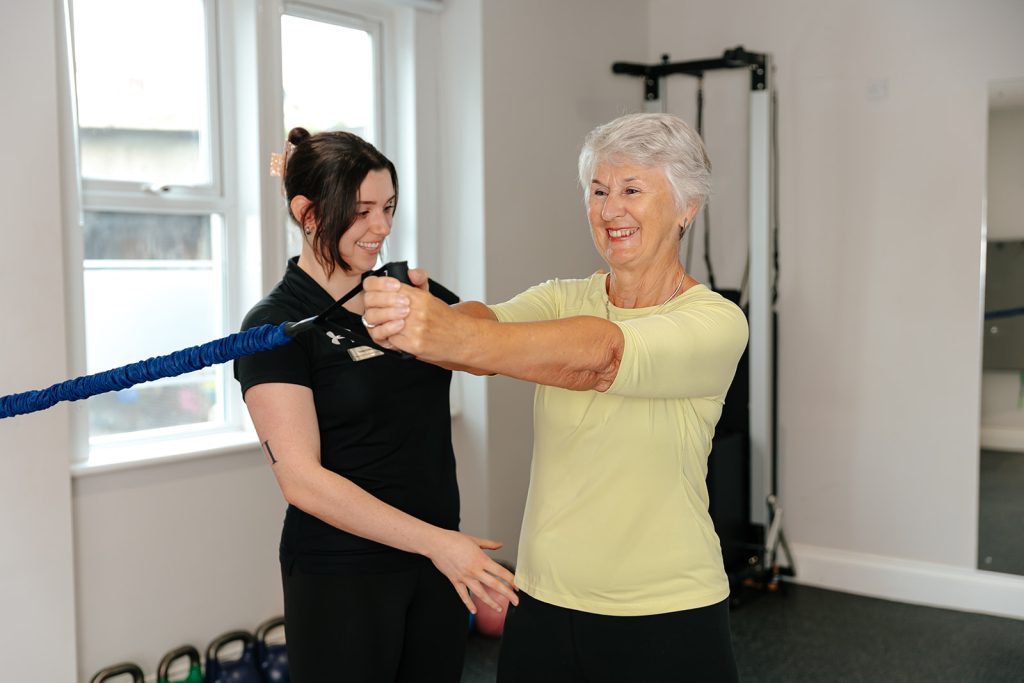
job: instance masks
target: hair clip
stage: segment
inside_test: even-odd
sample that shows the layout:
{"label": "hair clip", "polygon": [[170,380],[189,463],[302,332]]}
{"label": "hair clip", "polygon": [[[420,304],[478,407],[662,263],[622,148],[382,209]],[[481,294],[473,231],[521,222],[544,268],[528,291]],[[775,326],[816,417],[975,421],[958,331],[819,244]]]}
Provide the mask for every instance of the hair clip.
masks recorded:
{"label": "hair clip", "polygon": [[280,153],[272,153],[270,160],[270,175],[279,177],[283,177],[284,163],[284,154]]}
{"label": "hair clip", "polygon": [[270,175],[283,178],[288,157],[295,147],[293,143],[286,141],[283,153],[272,153],[270,161]]}

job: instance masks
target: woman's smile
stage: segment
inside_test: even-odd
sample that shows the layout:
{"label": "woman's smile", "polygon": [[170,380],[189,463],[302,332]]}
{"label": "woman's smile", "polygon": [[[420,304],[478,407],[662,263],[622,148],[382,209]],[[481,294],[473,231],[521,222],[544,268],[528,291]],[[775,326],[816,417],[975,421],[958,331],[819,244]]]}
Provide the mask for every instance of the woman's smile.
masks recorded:
{"label": "woman's smile", "polygon": [[610,240],[615,241],[619,241],[627,239],[631,237],[639,231],[639,227],[630,227],[626,228],[607,228],[606,231]]}

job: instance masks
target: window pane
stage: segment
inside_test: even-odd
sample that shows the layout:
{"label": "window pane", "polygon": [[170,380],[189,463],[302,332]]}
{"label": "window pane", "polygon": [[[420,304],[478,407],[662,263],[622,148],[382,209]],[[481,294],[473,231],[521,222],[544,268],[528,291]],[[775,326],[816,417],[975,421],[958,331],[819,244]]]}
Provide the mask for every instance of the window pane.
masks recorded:
{"label": "window pane", "polygon": [[184,185],[210,184],[209,137],[208,66],[203,0],[73,0],[73,25],[82,173],[84,178]]}
{"label": "window pane", "polygon": [[120,391],[98,395],[89,399],[89,426],[91,437],[135,432],[205,422],[219,413],[217,385],[219,375],[213,368],[176,378],[138,385]]}
{"label": "window pane", "polygon": [[115,259],[140,260],[144,259],[197,260],[209,261],[212,257],[210,219],[208,215],[161,215],[109,212],[88,212],[85,223],[84,247],[86,260],[108,260]]}
{"label": "window pane", "polygon": [[[217,215],[154,215],[107,212],[85,212],[86,254],[84,273],[87,372],[92,374],[199,344],[221,337],[221,304],[223,293],[220,263],[215,246],[222,223]],[[143,384],[112,394],[99,395],[89,401],[90,432],[92,436],[223,420],[223,406],[219,392],[221,368],[213,367],[173,378]]]}
{"label": "window pane", "polygon": [[301,126],[313,132],[329,130],[347,130],[377,144],[373,39],[369,32],[325,22],[285,15],[282,19],[282,63],[285,135],[292,127]]}

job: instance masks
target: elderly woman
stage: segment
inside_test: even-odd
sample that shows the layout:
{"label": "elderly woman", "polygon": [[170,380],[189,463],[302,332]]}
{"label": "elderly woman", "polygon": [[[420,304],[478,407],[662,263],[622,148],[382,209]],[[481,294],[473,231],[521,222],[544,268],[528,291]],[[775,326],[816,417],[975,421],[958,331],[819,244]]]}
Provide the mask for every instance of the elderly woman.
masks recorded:
{"label": "elderly woman", "polygon": [[[679,118],[660,113],[623,116],[590,132],[578,160],[593,242],[610,269],[579,280],[550,280],[495,306],[473,301],[450,307],[423,290],[386,278],[367,279],[365,323],[378,343],[399,348],[433,364],[483,374],[499,374],[535,382],[535,445],[515,578],[521,600],[506,618],[498,681],[736,681],[728,618],[728,582],[717,535],[708,511],[707,459],[724,398],[747,340],[746,318],[737,307],[687,274],[679,257],[680,240],[710,192],[710,163],[699,136]],[[413,283],[426,283],[425,272],[413,271]]]}

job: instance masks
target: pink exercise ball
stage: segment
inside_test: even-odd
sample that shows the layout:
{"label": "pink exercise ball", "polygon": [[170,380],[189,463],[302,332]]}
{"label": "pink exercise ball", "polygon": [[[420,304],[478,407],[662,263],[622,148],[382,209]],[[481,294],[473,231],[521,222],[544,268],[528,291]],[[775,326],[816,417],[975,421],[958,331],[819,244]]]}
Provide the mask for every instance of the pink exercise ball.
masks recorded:
{"label": "pink exercise ball", "polygon": [[483,635],[491,637],[501,637],[509,601],[505,596],[493,590],[486,588],[489,595],[494,602],[501,606],[501,611],[496,611],[479,598],[474,595],[473,600],[477,608],[475,623],[476,630]]}

